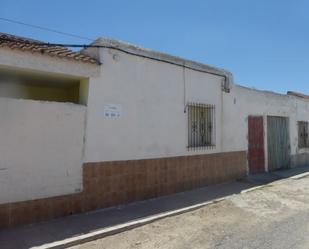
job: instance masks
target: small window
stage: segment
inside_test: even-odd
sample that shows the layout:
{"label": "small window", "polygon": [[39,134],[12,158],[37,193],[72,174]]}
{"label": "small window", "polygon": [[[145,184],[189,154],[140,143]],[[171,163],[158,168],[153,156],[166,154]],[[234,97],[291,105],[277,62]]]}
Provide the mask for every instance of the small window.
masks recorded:
{"label": "small window", "polygon": [[189,103],[188,106],[188,148],[209,148],[215,146],[215,106],[211,105],[196,103]]}
{"label": "small window", "polygon": [[307,148],[309,147],[308,138],[308,122],[300,121],[298,123],[298,147],[301,148]]}

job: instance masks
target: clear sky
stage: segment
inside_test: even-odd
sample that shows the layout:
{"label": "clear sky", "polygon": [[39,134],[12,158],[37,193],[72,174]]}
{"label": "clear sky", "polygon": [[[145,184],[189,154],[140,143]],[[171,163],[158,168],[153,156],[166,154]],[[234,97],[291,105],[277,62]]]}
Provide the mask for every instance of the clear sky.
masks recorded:
{"label": "clear sky", "polygon": [[[216,0],[192,0],[188,1],[176,0],[155,0],[151,1],[133,0],[122,1],[88,0],[46,0],[1,0],[0,17],[12,19],[49,28],[93,38],[104,36],[130,42],[138,45],[227,69],[233,73],[236,83],[252,87],[284,93],[288,90],[300,91],[309,94],[309,13],[309,2],[305,0]],[[51,42],[68,43],[89,43],[87,41],[0,21],[0,32],[6,32]]]}

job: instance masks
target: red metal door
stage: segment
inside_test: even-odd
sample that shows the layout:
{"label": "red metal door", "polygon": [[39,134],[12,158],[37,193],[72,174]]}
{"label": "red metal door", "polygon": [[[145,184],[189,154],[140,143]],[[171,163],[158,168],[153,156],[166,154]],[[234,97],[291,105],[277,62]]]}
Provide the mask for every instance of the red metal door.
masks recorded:
{"label": "red metal door", "polygon": [[263,172],[265,171],[265,165],[264,144],[264,136],[263,121],[263,117],[261,116],[249,116],[248,119],[248,155],[249,169],[250,173],[254,173]]}

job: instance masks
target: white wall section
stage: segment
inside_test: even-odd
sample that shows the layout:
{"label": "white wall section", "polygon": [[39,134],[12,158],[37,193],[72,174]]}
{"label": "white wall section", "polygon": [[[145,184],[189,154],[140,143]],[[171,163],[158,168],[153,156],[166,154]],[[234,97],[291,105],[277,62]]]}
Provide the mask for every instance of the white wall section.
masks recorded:
{"label": "white wall section", "polygon": [[[221,152],[221,99],[222,93],[221,89],[222,77],[186,69],[183,73],[183,67],[173,65],[166,63],[131,55],[111,49],[102,49],[101,56],[102,65],[100,78],[90,78],[89,85],[88,112],[86,153],[86,161],[89,162],[163,157]],[[196,102],[215,105],[216,111],[216,147],[212,149],[204,149],[193,151],[188,151],[187,124],[187,113],[184,112],[187,102]],[[109,104],[120,105],[122,110],[121,117],[114,119],[104,117],[104,107]]]}
{"label": "white wall section", "polygon": [[0,203],[5,203],[36,199],[78,192],[82,190],[82,158],[84,129],[86,108],[83,106],[65,103],[47,102],[4,98],[0,98],[0,190]]}
{"label": "white wall section", "polygon": [[[256,90],[234,85],[232,81],[232,75],[227,71],[183,59],[117,42],[110,42],[111,48],[100,48],[85,49],[83,53],[90,53],[102,61],[102,66],[86,65],[80,63],[4,49],[0,49],[0,66],[1,72],[9,71],[14,73],[25,71],[30,74],[39,73],[46,76],[60,77],[59,84],[69,80],[80,82],[79,101],[83,106],[74,104],[15,99],[0,97],[0,204],[48,197],[78,192],[82,190],[82,163],[87,162],[98,162],[120,160],[129,160],[240,151],[248,151],[248,115],[262,115],[265,122],[267,115],[288,117],[291,146],[292,164],[309,163],[309,149],[298,149],[298,140],[297,121],[309,121],[309,102],[297,97]],[[216,147],[204,149],[188,150],[188,116],[185,106],[191,102],[215,105],[215,127]],[[106,44],[106,39],[95,42]],[[20,98],[24,95],[14,95],[10,97]],[[120,46],[129,51],[119,51]],[[267,127],[264,127],[266,141]],[[267,150],[265,154],[267,168]],[[8,89],[6,84],[2,89]],[[11,96],[2,94],[0,96]]]}
{"label": "white wall section", "polygon": [[[292,167],[293,165],[293,156],[303,153],[308,153],[309,149],[298,149],[298,130],[297,121],[309,121],[309,101],[297,97],[252,89],[236,85],[234,85],[231,89],[230,93],[224,93],[223,104],[223,149],[226,153],[227,151],[248,150],[248,115],[254,115],[263,116],[265,121],[267,116],[280,116],[289,118],[289,131],[292,161]],[[267,129],[266,122],[264,122],[265,150],[266,166],[267,168]]]}

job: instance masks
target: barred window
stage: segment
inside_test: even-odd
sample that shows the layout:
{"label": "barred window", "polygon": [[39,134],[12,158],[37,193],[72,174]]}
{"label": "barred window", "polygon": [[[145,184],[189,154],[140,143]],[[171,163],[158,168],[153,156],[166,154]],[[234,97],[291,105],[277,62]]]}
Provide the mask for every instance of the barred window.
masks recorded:
{"label": "barred window", "polygon": [[298,123],[298,147],[301,148],[307,148],[309,147],[308,138],[308,122],[300,121]]}
{"label": "barred window", "polygon": [[209,148],[215,146],[215,106],[206,104],[194,103],[189,103],[188,106],[188,148]]}

